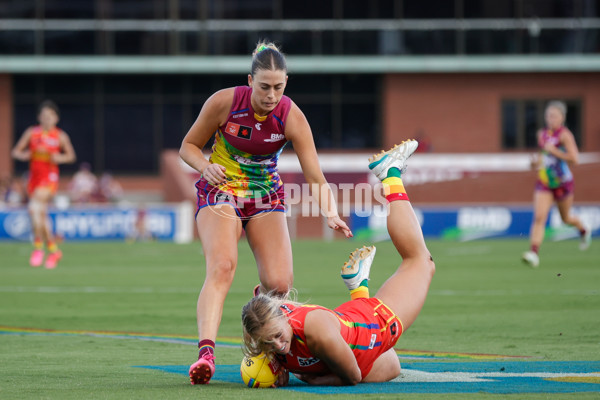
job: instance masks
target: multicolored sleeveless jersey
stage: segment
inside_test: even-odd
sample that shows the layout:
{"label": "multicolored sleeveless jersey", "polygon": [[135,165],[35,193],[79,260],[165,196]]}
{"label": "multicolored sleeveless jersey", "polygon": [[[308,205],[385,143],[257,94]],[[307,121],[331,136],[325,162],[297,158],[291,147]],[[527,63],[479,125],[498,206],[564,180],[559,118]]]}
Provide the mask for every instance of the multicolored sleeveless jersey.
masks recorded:
{"label": "multicolored sleeveless jersey", "polygon": [[48,182],[57,183],[59,168],[51,159],[52,154],[57,154],[60,150],[60,142],[59,138],[61,130],[56,127],[48,131],[44,131],[41,126],[36,126],[32,128],[32,133],[29,144],[29,148],[31,152],[29,185],[31,190],[39,184],[44,184]]}
{"label": "multicolored sleeveless jersey", "polygon": [[240,86],[235,88],[234,96],[229,116],[225,124],[219,127],[212,150],[210,161],[225,166],[227,182],[219,188],[240,197],[248,197],[261,198],[269,193],[273,193],[283,185],[277,167],[278,158],[287,141],[285,137],[285,125],[291,106],[291,101],[288,96],[283,96],[273,111],[263,118],[254,113],[251,103],[252,88],[247,86]]}
{"label": "multicolored sleeveless jersey", "polygon": [[538,141],[538,144],[541,149],[542,164],[538,174],[538,179],[541,184],[546,187],[552,189],[558,188],[563,184],[573,180],[573,176],[567,162],[547,152],[543,148],[546,143],[551,143],[555,146],[563,151],[566,151],[564,147],[560,145],[560,135],[564,128],[565,127],[561,127],[554,131],[550,129],[544,130]]}
{"label": "multicolored sleeveless jersey", "polygon": [[289,354],[275,356],[284,367],[293,372],[304,373],[327,374],[330,370],[327,364],[313,355],[306,344],[306,338],[304,332],[304,325],[307,313],[316,309],[326,310],[336,315],[340,323],[340,333],[351,349],[355,357],[363,378],[369,373],[376,359],[382,354],[394,346],[403,331],[402,324],[392,311],[377,298],[364,298],[347,302],[332,310],[316,305],[307,305],[295,306],[291,304],[283,304],[282,311],[289,317],[289,322],[293,330],[293,336]]}

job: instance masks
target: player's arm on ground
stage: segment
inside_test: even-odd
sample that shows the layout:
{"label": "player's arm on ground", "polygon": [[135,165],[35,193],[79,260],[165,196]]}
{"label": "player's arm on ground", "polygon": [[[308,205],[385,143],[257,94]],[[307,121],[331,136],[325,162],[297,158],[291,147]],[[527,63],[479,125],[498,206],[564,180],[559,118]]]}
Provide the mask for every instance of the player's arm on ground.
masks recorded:
{"label": "player's arm on ground", "polygon": [[324,310],[315,310],[308,313],[305,320],[304,330],[307,346],[313,355],[326,363],[334,375],[330,375],[308,378],[304,379],[311,384],[328,385],[354,385],[360,382],[362,378],[361,372],[354,355],[350,348],[340,333],[340,321],[331,313]]}
{"label": "player's arm on ground", "polygon": [[334,197],[321,169],[310,126],[304,114],[293,101],[287,120],[285,131],[285,136],[292,144],[297,155],[306,181],[309,185],[311,192],[317,199],[319,205],[324,214],[327,218],[328,226],[333,229],[341,229],[346,237],[352,237],[352,232],[345,222],[340,218],[338,212]]}
{"label": "player's arm on ground", "polygon": [[73,146],[70,139],[69,135],[65,132],[61,130],[59,134],[59,144],[61,152],[52,155],[52,161],[56,164],[66,164],[75,162],[76,158],[76,154]]}
{"label": "player's arm on ground", "polygon": [[183,139],[179,152],[180,157],[190,166],[199,172],[212,184],[216,184],[225,180],[225,167],[215,164],[211,164],[202,151],[203,148],[218,128],[226,122],[233,100],[234,88],[227,88],[219,91],[213,94],[204,104],[196,120]]}
{"label": "player's arm on ground", "polygon": [[31,157],[31,152],[29,148],[29,144],[31,137],[32,133],[32,129],[28,127],[24,132],[14,147],[11,152],[11,156],[15,159],[21,161],[29,161]]}

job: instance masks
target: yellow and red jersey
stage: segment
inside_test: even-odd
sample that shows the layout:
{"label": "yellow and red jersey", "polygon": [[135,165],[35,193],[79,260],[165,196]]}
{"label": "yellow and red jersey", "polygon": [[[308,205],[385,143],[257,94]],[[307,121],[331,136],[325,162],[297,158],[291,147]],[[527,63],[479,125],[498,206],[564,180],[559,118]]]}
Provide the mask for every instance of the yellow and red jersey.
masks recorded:
{"label": "yellow and red jersey", "polygon": [[285,355],[275,355],[280,363],[291,372],[302,373],[327,374],[331,372],[327,364],[313,355],[306,344],[306,338],[304,332],[304,324],[307,314],[316,309],[326,310],[334,314],[340,322],[340,333],[352,351],[355,357],[363,378],[369,373],[376,359],[388,350],[394,346],[403,331],[402,323],[390,309],[377,298],[362,298],[347,302],[332,310],[316,305],[302,305],[284,304],[281,309],[287,316],[293,331],[293,337],[289,353]]}
{"label": "yellow and red jersey", "polygon": [[46,131],[40,126],[36,126],[32,128],[32,133],[29,144],[29,148],[31,153],[29,172],[28,193],[32,193],[37,187],[49,187],[54,194],[58,187],[59,170],[58,165],[52,161],[52,155],[60,153],[60,136],[61,130],[56,127]]}

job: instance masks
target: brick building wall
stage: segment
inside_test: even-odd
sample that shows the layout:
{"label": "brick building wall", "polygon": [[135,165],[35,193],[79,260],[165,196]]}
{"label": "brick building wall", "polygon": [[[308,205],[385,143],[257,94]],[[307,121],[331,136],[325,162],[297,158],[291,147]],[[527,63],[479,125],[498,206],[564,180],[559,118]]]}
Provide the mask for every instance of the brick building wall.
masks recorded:
{"label": "brick building wall", "polygon": [[435,152],[502,152],[501,113],[501,100],[508,98],[530,99],[535,98],[579,98],[582,103],[582,151],[593,152],[600,151],[600,98],[600,73],[455,73],[443,74],[390,74],[384,77],[383,112],[384,142],[386,147],[408,137],[424,136],[430,141]]}

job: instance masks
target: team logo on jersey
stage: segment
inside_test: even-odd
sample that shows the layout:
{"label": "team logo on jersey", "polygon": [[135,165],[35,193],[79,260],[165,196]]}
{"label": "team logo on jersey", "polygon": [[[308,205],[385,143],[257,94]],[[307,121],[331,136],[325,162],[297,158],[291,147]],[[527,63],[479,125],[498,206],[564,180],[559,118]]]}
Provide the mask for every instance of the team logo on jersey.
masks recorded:
{"label": "team logo on jersey", "polygon": [[372,334],[371,337],[370,343],[368,348],[371,349],[373,349],[375,345],[377,338],[377,334]]}
{"label": "team logo on jersey", "polygon": [[279,307],[285,310],[288,314],[292,312],[292,311],[287,305],[283,304]]}
{"label": "team logo on jersey", "polygon": [[256,123],[255,125],[256,129],[260,131],[261,130],[261,126],[262,124],[260,123]]}
{"label": "team logo on jersey", "polygon": [[275,142],[285,140],[285,136],[286,135],[282,134],[271,133],[271,137],[268,139],[264,139],[265,142]]}
{"label": "team logo on jersey", "polygon": [[230,122],[228,122],[225,129],[225,132],[233,136],[244,139],[250,140],[252,133],[252,127],[250,127]]}
{"label": "team logo on jersey", "polygon": [[390,331],[392,335],[392,336],[396,336],[396,335],[398,331],[398,326],[397,322],[393,322],[390,327]]}
{"label": "team logo on jersey", "polygon": [[308,367],[317,363],[320,361],[319,359],[315,357],[311,357],[307,358],[297,357],[298,365],[301,367]]}

